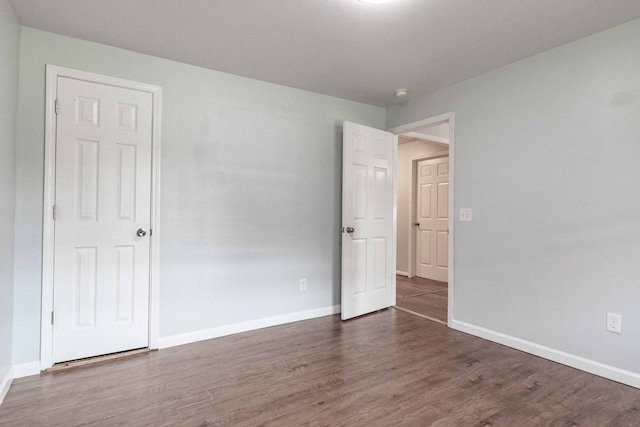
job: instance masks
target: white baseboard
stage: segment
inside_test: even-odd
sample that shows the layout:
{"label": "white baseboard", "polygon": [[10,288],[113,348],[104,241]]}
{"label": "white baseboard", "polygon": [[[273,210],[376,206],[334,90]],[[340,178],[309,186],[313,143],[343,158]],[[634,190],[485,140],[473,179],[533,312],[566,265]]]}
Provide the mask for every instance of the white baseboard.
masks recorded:
{"label": "white baseboard", "polygon": [[12,368],[8,368],[4,374],[0,376],[0,405],[3,401],[8,392],[13,380]]}
{"label": "white baseboard", "polygon": [[519,350],[568,366],[621,383],[640,389],[640,373],[625,370],[561,351],[524,340],[457,320],[453,320],[450,325],[451,328]]}
{"label": "white baseboard", "polygon": [[13,366],[13,378],[20,378],[28,376],[40,374],[41,371],[40,366],[40,361],[35,361],[37,362],[32,362]]}
{"label": "white baseboard", "polygon": [[260,319],[203,330],[196,331],[182,334],[159,338],[158,343],[158,348],[161,349],[215,338],[258,329],[279,325],[336,314],[341,312],[341,306],[337,305],[317,309]]}
{"label": "white baseboard", "polygon": [[396,271],[396,275],[400,275],[408,277],[409,275],[409,273],[408,272],[400,271]]}

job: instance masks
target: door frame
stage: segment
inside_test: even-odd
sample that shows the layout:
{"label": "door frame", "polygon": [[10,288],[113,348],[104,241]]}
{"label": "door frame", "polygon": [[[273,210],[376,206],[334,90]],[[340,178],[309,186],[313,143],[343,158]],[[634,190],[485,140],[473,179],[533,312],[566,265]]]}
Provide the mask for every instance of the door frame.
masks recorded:
{"label": "door frame", "polygon": [[[454,246],[455,240],[454,219],[455,215],[454,210],[454,168],[455,164],[454,153],[454,130],[455,112],[449,112],[421,120],[398,126],[386,130],[396,135],[417,130],[424,127],[448,123],[449,125],[449,211],[448,228],[449,226],[448,245],[448,259],[449,263],[448,274],[448,299],[447,324],[450,328],[453,320],[454,308]],[[411,274],[412,268],[415,269],[412,253],[410,247],[409,256],[409,269]],[[396,174],[394,178],[394,187],[397,183],[397,156],[396,158]],[[397,253],[397,236],[394,242],[394,253]],[[410,211],[411,218],[416,215]],[[410,232],[410,245],[412,240],[412,235]],[[413,209],[413,205],[410,201],[411,205],[410,209]],[[413,223],[412,221],[409,224],[410,228]]]}
{"label": "door frame", "polygon": [[160,255],[159,251],[160,229],[160,166],[161,130],[161,88],[153,85],[47,64],[46,69],[45,98],[45,137],[43,223],[42,246],[42,283],[40,351],[40,369],[44,370],[53,366],[53,334],[52,319],[54,292],[54,230],[53,207],[55,200],[55,186],[56,166],[55,162],[57,125],[56,120],[56,100],[58,77],[64,77],[150,93],[152,97],[152,138],[151,183],[150,254],[149,309],[149,349],[158,349],[159,323],[159,271]]}

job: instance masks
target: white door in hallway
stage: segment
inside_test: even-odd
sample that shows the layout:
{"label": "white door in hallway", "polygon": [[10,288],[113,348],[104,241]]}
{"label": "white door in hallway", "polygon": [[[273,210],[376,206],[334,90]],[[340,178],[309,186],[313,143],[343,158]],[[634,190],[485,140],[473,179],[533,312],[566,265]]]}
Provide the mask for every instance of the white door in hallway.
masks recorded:
{"label": "white door in hallway", "polygon": [[152,128],[152,95],[146,92],[58,76],[56,140],[54,281],[53,336],[53,363],[147,347],[149,342],[150,231]]}
{"label": "white door in hallway", "polygon": [[415,224],[416,234],[416,275],[423,278],[446,282],[448,278],[448,205],[449,183],[449,157],[435,158],[417,162],[416,209],[416,220]]}
{"label": "white door in hallway", "polygon": [[342,320],[345,320],[395,305],[395,254],[393,250],[394,228],[394,192],[393,183],[396,152],[395,136],[391,133],[344,121],[343,136],[343,191],[342,214]]}

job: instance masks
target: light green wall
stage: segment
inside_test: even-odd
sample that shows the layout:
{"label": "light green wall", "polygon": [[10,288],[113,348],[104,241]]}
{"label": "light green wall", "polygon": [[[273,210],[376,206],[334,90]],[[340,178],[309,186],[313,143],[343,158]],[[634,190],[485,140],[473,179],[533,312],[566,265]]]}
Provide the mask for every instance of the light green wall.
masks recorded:
{"label": "light green wall", "polygon": [[[388,110],[387,126],[396,126],[454,110],[455,114],[455,178],[454,219],[460,208],[473,208],[473,223],[455,223],[454,319],[522,340],[640,374],[640,187],[640,19],[623,25],[527,59],[408,102],[405,106]],[[611,334],[604,329],[607,311],[623,315],[623,335]]]}
{"label": "light green wall", "polygon": [[[385,117],[384,109],[240,77],[22,27],[21,42],[17,151],[17,196],[14,343],[14,364],[28,363],[39,360],[41,276],[45,69],[46,63],[162,86],[162,134],[160,336],[165,337],[280,315],[333,306],[340,303],[340,246],[341,124],[344,119],[383,129]],[[298,279],[304,277],[308,279],[309,289],[305,294],[298,291]]]}
{"label": "light green wall", "polygon": [[12,364],[12,332],[13,270],[14,248],[15,172],[16,105],[17,97],[19,41],[20,28],[12,8],[8,0],[0,0],[0,183],[0,394],[2,391],[3,379],[7,378]]}

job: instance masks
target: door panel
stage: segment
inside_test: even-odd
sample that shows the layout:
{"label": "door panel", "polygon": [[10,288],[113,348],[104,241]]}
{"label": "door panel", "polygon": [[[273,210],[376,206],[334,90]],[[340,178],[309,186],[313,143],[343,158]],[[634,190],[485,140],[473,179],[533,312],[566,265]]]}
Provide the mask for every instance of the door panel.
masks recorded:
{"label": "door panel", "polygon": [[392,306],[395,302],[395,281],[393,251],[394,226],[393,193],[393,183],[395,155],[394,146],[394,136],[389,133],[345,121],[343,139],[343,224],[342,247],[342,319],[347,319]]}
{"label": "door panel", "polygon": [[56,149],[54,297],[53,358],[54,363],[116,352],[148,346],[149,280],[149,236],[136,236],[138,228],[149,230],[150,221],[152,97],[150,93],[62,77],[58,77],[58,99],[60,107],[57,117]]}
{"label": "door panel", "polygon": [[88,248],[75,248],[75,254],[74,258],[75,264],[75,294],[79,297],[74,301],[77,305],[73,306],[72,312],[76,313],[74,320],[75,328],[95,327],[96,319],[96,307],[97,247],[92,247]]}
{"label": "door panel", "polygon": [[416,221],[418,225],[416,229],[417,236],[416,241],[416,276],[441,281],[448,281],[448,194],[449,188],[448,177],[449,162],[447,157],[420,161],[417,165],[417,186]]}
{"label": "door panel", "polygon": [[[437,269],[444,270],[448,269],[448,233],[444,231],[438,231],[437,250]],[[446,277],[445,279],[441,281],[446,281]]]}
{"label": "door panel", "polygon": [[419,230],[420,239],[419,240],[420,248],[419,255],[419,259],[421,264],[430,266],[432,264],[431,257],[431,250],[432,232],[429,230]]}

